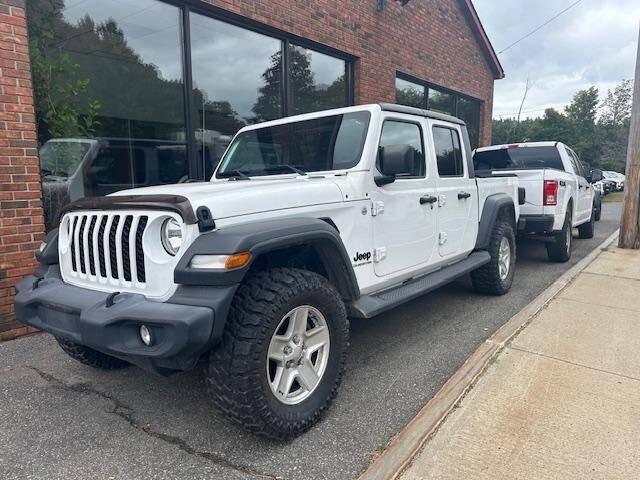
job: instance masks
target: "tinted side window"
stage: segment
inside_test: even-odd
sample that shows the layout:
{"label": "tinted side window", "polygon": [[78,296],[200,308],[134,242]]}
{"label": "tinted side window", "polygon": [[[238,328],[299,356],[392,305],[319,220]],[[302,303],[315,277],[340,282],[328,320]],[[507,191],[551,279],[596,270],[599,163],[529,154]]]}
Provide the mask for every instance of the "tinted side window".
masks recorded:
{"label": "tinted side window", "polygon": [[459,135],[457,131],[449,128],[435,126],[433,129],[434,144],[438,168],[439,177],[458,177],[464,175],[464,169]]}
{"label": "tinted side window", "polygon": [[[424,152],[421,129],[419,125],[412,123],[397,121],[385,121],[380,141],[380,147],[403,145],[408,145],[414,148],[415,152],[415,162],[413,172],[405,177],[425,177],[425,161]],[[378,158],[377,170],[381,170]]]}

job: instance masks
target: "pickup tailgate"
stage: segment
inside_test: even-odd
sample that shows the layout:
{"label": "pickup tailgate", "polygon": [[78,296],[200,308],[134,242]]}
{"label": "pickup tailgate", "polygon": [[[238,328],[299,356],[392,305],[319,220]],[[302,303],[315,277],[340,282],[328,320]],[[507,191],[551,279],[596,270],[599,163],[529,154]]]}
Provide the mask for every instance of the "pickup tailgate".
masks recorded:
{"label": "pickup tailgate", "polygon": [[525,170],[501,171],[501,173],[510,173],[515,174],[518,178],[520,187],[525,189],[526,195],[525,200],[525,204],[521,206],[521,215],[540,215],[544,213],[543,196],[544,181],[547,177],[547,170],[542,170]]}

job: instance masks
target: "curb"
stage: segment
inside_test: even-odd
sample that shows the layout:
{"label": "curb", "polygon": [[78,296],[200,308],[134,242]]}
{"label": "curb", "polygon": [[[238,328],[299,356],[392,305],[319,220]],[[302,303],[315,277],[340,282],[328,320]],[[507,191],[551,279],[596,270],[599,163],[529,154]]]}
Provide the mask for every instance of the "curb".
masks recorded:
{"label": "curb", "polygon": [[619,229],[583,259],[562,275],[519,312],[510,319],[479,347],[451,377],[439,391],[399,433],[393,437],[384,451],[358,478],[358,480],[395,480],[418,453],[459,401],[464,397],[469,388],[487,368],[491,359],[503,349],[506,344],[524,328],[538,312],[569,284],[608,247],[619,237]]}

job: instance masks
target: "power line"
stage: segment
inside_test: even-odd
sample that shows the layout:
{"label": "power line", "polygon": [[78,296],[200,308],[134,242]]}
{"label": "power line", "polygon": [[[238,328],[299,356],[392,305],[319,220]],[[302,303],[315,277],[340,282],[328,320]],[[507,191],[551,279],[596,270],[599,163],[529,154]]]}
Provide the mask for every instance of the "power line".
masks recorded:
{"label": "power line", "polygon": [[519,43],[524,40],[528,38],[540,30],[547,25],[555,20],[568,11],[576,6],[584,0],[576,0],[576,1],[560,12],[524,36],[514,42],[502,50],[498,52],[498,56],[503,53]]}

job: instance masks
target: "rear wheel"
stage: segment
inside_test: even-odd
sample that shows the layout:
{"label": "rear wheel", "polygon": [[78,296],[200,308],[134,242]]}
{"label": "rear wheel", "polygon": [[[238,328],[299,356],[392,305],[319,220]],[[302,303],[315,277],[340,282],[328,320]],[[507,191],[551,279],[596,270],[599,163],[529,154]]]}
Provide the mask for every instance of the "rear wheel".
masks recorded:
{"label": "rear wheel", "polygon": [[474,288],[481,293],[496,295],[504,295],[509,291],[513,282],[516,257],[516,246],[514,229],[510,223],[506,222],[497,222],[492,233],[488,251],[491,256],[491,261],[479,269],[471,273],[471,277]]}
{"label": "rear wheel", "polygon": [[572,220],[571,205],[569,205],[562,230],[554,235],[553,241],[547,243],[546,246],[549,259],[554,262],[563,263],[567,262],[571,258],[572,244]]}
{"label": "rear wheel", "polygon": [[276,268],[256,274],[240,287],[232,305],[225,331],[222,345],[211,353],[207,375],[207,381],[214,403],[230,419],[257,434],[277,439],[291,439],[312,427],[319,419],[337,393],[344,366],[348,344],[348,323],[345,306],[338,292],[324,277],[309,271],[287,268]]}
{"label": "rear wheel", "polygon": [[72,342],[60,337],[56,337],[56,339],[61,348],[73,359],[93,368],[105,370],[111,370],[120,369],[130,365],[122,360],[105,354],[85,346]]}

